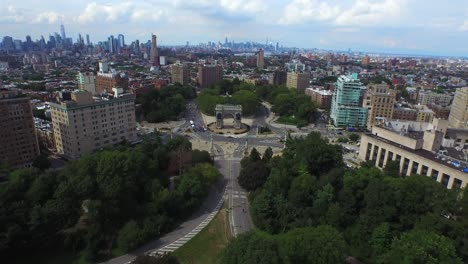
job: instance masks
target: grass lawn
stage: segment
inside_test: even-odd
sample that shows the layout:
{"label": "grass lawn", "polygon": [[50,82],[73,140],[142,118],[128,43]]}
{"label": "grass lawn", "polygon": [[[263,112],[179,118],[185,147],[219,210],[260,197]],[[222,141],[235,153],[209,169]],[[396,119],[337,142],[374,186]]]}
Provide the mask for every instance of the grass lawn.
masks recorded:
{"label": "grass lawn", "polygon": [[174,252],[174,254],[182,264],[215,264],[220,263],[221,252],[227,244],[230,237],[230,233],[226,209],[222,209],[217,215],[201,232],[180,248]]}
{"label": "grass lawn", "polygon": [[289,125],[297,125],[298,121],[295,117],[291,116],[281,116],[274,122]]}

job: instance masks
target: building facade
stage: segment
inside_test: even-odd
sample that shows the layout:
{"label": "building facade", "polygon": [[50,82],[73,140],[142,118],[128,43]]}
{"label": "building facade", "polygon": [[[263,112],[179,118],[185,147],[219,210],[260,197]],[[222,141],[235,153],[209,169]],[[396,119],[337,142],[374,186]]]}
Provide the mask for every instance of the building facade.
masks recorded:
{"label": "building facade", "polygon": [[306,88],[305,93],[307,95],[311,97],[311,101],[315,103],[317,107],[322,109],[329,110],[331,106],[331,104],[333,93],[331,91],[318,88]]}
{"label": "building facade", "polygon": [[370,84],[368,85],[366,94],[363,101],[363,107],[368,108],[367,129],[371,129],[374,124],[379,123],[379,119],[385,119],[387,120],[392,119],[394,107],[396,100],[396,92],[391,89],[389,85],[385,83],[379,84]]}
{"label": "building facade", "polygon": [[5,162],[9,165],[15,167],[30,167],[35,158],[40,155],[38,142],[35,129],[30,99],[17,91],[13,90],[0,89],[0,162]]}
{"label": "building facade", "polygon": [[398,120],[416,121],[417,117],[417,110],[415,109],[404,107],[397,107],[399,108],[394,108],[393,115],[393,119]]}
{"label": "building facade", "polygon": [[183,85],[187,85],[189,83],[190,79],[190,73],[188,68],[186,65],[178,63],[171,65],[171,77],[172,83],[179,83]]}
{"label": "building facade", "polygon": [[259,49],[259,50],[256,55],[256,61],[257,59],[256,64],[258,65],[256,65],[258,69],[263,69],[264,67],[264,51],[263,49]]}
{"label": "building facade", "polygon": [[309,73],[289,72],[287,74],[287,79],[286,86],[291,89],[295,89],[301,92],[304,92],[307,87],[309,87],[310,78],[310,74]]}
{"label": "building facade", "polygon": [[451,104],[454,97],[452,94],[440,94],[432,92],[419,92],[418,97],[418,103],[422,105],[435,104],[443,106],[447,106]]}
{"label": "building facade", "polygon": [[371,133],[362,135],[359,154],[359,158],[365,161],[373,161],[377,167],[384,168],[389,160],[398,161],[400,166],[400,174],[408,176],[417,174],[420,175],[430,177],[439,182],[449,189],[457,189],[466,187],[468,182],[468,173],[464,172],[464,168],[468,165],[451,157],[447,156],[449,151],[439,149],[444,136],[444,128],[438,128],[436,125],[432,130],[427,130],[421,133],[411,133],[411,131],[402,132],[398,133],[382,127],[374,126]]}
{"label": "building facade", "polygon": [[135,109],[135,96],[131,94],[123,94],[119,95],[114,98],[102,98],[98,100],[93,99],[90,93],[86,91],[76,91],[71,94],[71,100],[66,100],[59,103],[50,103],[56,148],[58,153],[72,159],[76,159],[85,154],[91,153],[104,147],[120,143],[124,141],[129,142],[135,142],[137,139],[136,132]]}
{"label": "building facade", "polygon": [[223,70],[222,66],[218,65],[210,65],[204,64],[198,66],[198,81],[201,88],[205,88],[220,82],[223,80]]}
{"label": "building facade", "polygon": [[367,108],[361,107],[362,103],[360,99],[363,91],[365,88],[357,77],[356,72],[347,76],[343,75],[337,79],[334,93],[331,104],[331,112],[330,116],[336,127],[344,127],[365,128],[367,123]]}
{"label": "building facade", "polygon": [[125,89],[127,89],[128,85],[125,79],[121,77],[118,73],[112,72],[106,73],[98,72],[96,77],[95,88],[96,93],[94,94],[102,94],[103,92],[112,93],[112,89],[118,87]]}
{"label": "building facade", "polygon": [[287,72],[285,71],[279,70],[275,70],[269,77],[269,81],[268,83],[272,85],[286,85],[287,79]]}
{"label": "building facade", "polygon": [[463,87],[465,88],[460,88],[456,90],[455,97],[452,104],[451,111],[449,117],[449,126],[453,128],[457,128],[468,129],[468,87]]}
{"label": "building facade", "polygon": [[78,72],[77,77],[77,79],[78,89],[83,90],[85,90],[95,95],[97,94],[96,89],[96,78],[93,72]]}
{"label": "building facade", "polygon": [[153,34],[152,36],[150,54],[150,63],[154,66],[159,66],[159,56],[157,46],[157,36]]}

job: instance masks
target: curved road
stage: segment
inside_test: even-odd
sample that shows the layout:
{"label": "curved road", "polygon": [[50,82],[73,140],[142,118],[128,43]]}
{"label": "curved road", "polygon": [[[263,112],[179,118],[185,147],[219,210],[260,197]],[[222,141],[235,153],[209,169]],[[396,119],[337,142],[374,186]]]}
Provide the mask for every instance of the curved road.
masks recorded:
{"label": "curved road", "polygon": [[[211,189],[209,194],[199,210],[189,219],[184,222],[174,230],[148,243],[142,247],[125,255],[111,259],[102,263],[113,264],[126,264],[134,260],[137,256],[154,252],[174,242],[188,234],[207,218],[216,208],[221,199],[224,199],[224,195],[228,194],[228,205],[231,229],[233,236],[245,232],[253,228],[253,224],[249,211],[247,198],[247,194],[237,182],[237,178],[240,170],[240,161],[244,154],[246,143],[250,146],[257,146],[284,147],[279,141],[286,134],[284,130],[272,127],[265,122],[265,118],[269,115],[268,109],[263,106],[259,108],[254,120],[250,131],[247,136],[241,137],[227,137],[203,131],[203,120],[194,103],[189,103],[187,106],[186,123],[177,129],[175,133],[180,133],[191,125],[189,121],[193,121],[199,128],[193,134],[193,136],[208,141],[213,140],[213,144],[215,160],[215,165],[224,177],[223,181]],[[278,136],[261,138],[257,138],[255,133],[258,126],[269,126]],[[233,155],[225,155],[222,148],[216,142],[230,142],[238,145]]]}

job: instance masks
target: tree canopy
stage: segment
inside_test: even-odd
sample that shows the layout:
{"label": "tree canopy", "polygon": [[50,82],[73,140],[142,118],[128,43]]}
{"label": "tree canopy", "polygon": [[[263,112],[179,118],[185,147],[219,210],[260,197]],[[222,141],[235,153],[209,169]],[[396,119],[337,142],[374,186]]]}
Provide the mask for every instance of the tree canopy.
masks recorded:
{"label": "tree canopy", "polygon": [[[347,169],[343,164],[341,146],[331,144],[318,133],[312,133],[304,138],[288,139],[282,156],[273,158],[270,162],[270,172],[263,184],[254,185],[255,173],[247,173],[248,178],[242,174],[243,170],[253,171],[253,167],[260,159],[258,153],[253,153],[241,161],[241,173],[239,183],[252,192],[249,197],[251,201],[250,209],[252,218],[264,240],[273,241],[279,236],[281,243],[276,244],[280,253],[271,253],[273,246],[265,248],[257,246],[258,254],[263,250],[278,263],[342,263],[346,257],[353,257],[365,263],[459,263],[468,262],[468,191],[450,190],[429,177],[417,175],[401,178],[398,173],[398,163],[388,163],[385,169],[381,170],[369,163],[357,169]],[[247,243],[236,243],[234,247],[226,250],[227,260],[232,256],[243,256]],[[328,241],[335,241],[332,245],[339,245],[338,250],[326,249]],[[271,242],[260,242],[266,245]]]}
{"label": "tree canopy", "polygon": [[182,172],[171,189],[167,170],[172,152],[181,150],[191,153],[191,144],[176,138],[166,144],[161,143],[160,139],[151,138],[134,147],[118,146],[69,162],[61,172],[41,171],[35,168],[16,170],[8,173],[8,180],[0,185],[0,255],[12,260],[18,258],[24,250],[35,251],[54,249],[74,252],[81,257],[83,262],[90,262],[111,256],[111,252],[123,253],[136,248],[145,242],[173,229],[181,221],[190,215],[202,203],[209,191],[210,186],[219,180],[220,173],[203,157],[188,162],[194,166]]}

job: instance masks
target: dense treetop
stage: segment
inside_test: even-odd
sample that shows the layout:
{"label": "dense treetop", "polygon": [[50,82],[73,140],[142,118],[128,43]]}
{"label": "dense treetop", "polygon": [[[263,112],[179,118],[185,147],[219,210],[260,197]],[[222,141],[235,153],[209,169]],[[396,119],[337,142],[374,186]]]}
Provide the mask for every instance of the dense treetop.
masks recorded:
{"label": "dense treetop", "polygon": [[172,189],[167,169],[176,159],[175,150],[191,153],[191,144],[184,138],[177,137],[165,144],[157,138],[151,138],[136,147],[124,146],[112,148],[90,155],[84,156],[78,160],[70,162],[63,170],[57,173],[48,171],[42,172],[36,169],[23,169],[10,172],[7,181],[0,184],[0,254],[12,260],[20,256],[24,251],[35,252],[52,249],[74,252],[84,264],[134,249],[150,239],[155,239],[162,234],[171,230],[181,221],[197,209],[207,194],[211,185],[217,181],[220,176],[219,172],[212,166],[210,157],[198,152],[191,168],[189,165],[177,178]]}
{"label": "dense treetop", "polygon": [[[255,153],[243,161],[239,183],[250,187],[251,211],[253,220],[258,230],[235,239],[225,252],[226,263],[233,263],[237,260],[245,258],[256,259],[261,263],[266,260],[261,256],[268,256],[273,259],[271,263],[343,263],[346,257],[354,257],[364,263],[459,263],[468,262],[468,191],[449,190],[429,177],[421,176],[399,177],[397,165],[391,163],[382,171],[368,164],[358,169],[344,169],[341,146],[331,145],[317,133],[312,133],[301,139],[288,139],[282,157],[273,157],[273,162],[268,163],[269,175],[259,177],[258,160]],[[340,245],[336,251],[331,250],[328,241],[335,241],[330,238],[336,238],[335,244]],[[256,243],[255,250],[249,250],[245,247]],[[284,238],[301,242],[284,242]],[[263,179],[260,184],[256,184],[259,178]],[[302,249],[308,254],[300,254]]]}

